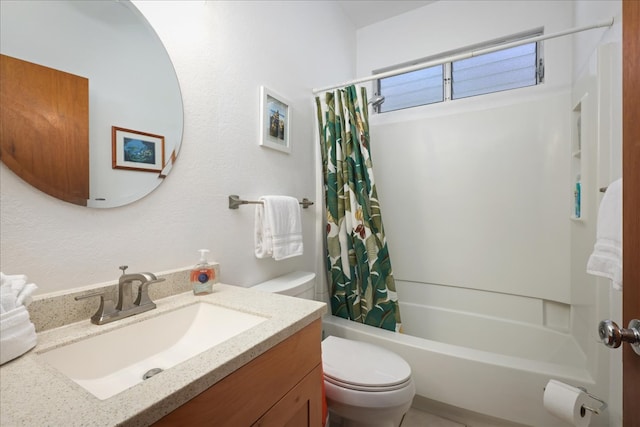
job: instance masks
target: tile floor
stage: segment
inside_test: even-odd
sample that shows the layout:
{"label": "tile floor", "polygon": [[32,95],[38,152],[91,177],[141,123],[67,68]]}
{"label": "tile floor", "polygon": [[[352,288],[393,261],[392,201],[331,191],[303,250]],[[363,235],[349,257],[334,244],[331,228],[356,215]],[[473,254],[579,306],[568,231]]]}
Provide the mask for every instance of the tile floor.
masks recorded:
{"label": "tile floor", "polygon": [[458,423],[412,408],[411,408],[404,418],[401,427],[466,427],[462,424]]}

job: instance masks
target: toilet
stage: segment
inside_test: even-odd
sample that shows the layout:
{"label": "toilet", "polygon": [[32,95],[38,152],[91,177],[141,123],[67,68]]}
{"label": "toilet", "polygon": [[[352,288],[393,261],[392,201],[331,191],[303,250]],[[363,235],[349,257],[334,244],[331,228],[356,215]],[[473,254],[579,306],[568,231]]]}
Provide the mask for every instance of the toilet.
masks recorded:
{"label": "toilet", "polygon": [[[322,341],[322,355],[324,379],[329,416],[329,427],[399,427],[404,415],[410,408],[415,392],[415,386],[411,376],[411,369],[407,362],[398,355],[382,347],[367,343],[333,336],[329,336]],[[315,273],[305,272],[293,272],[253,286],[252,289],[309,299],[313,299],[315,288]]]}

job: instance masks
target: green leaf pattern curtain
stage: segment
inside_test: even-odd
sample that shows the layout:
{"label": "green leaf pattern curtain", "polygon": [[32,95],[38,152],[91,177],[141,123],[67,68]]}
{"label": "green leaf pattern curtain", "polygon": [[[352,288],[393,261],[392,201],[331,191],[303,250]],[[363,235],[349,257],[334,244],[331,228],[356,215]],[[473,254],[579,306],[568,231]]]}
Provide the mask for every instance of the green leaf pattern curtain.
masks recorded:
{"label": "green leaf pattern curtain", "polygon": [[399,331],[401,324],[394,279],[385,236],[372,168],[369,146],[369,128],[366,89],[361,89],[362,104],[359,104],[355,86],[349,86],[343,89],[325,94],[325,107],[324,111],[319,97],[316,98],[324,181],[327,223],[326,232],[327,268],[330,286],[331,311],[334,315],[390,330]]}

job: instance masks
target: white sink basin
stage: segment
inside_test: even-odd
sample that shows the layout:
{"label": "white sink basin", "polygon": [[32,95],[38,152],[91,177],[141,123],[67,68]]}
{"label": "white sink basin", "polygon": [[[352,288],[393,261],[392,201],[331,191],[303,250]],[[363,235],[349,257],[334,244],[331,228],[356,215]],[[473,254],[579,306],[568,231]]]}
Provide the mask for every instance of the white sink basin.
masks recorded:
{"label": "white sink basin", "polygon": [[207,303],[199,302],[158,316],[95,336],[40,354],[41,358],[97,397],[103,400],[121,392],[143,381],[143,376],[152,369],[166,370],[245,331],[266,320],[267,318]]}

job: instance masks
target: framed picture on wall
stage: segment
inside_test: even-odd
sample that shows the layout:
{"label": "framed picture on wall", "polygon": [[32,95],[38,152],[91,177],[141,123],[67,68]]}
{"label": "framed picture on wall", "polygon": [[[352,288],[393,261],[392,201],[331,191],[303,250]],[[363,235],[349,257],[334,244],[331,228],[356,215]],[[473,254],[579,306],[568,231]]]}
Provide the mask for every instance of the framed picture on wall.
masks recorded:
{"label": "framed picture on wall", "polygon": [[287,153],[291,153],[291,142],[290,138],[291,132],[291,109],[289,101],[265,87],[261,85],[260,94],[260,145]]}
{"label": "framed picture on wall", "polygon": [[165,152],[165,140],[163,136],[112,126],[112,169],[124,169],[148,172],[155,172],[160,173],[163,169]]}

